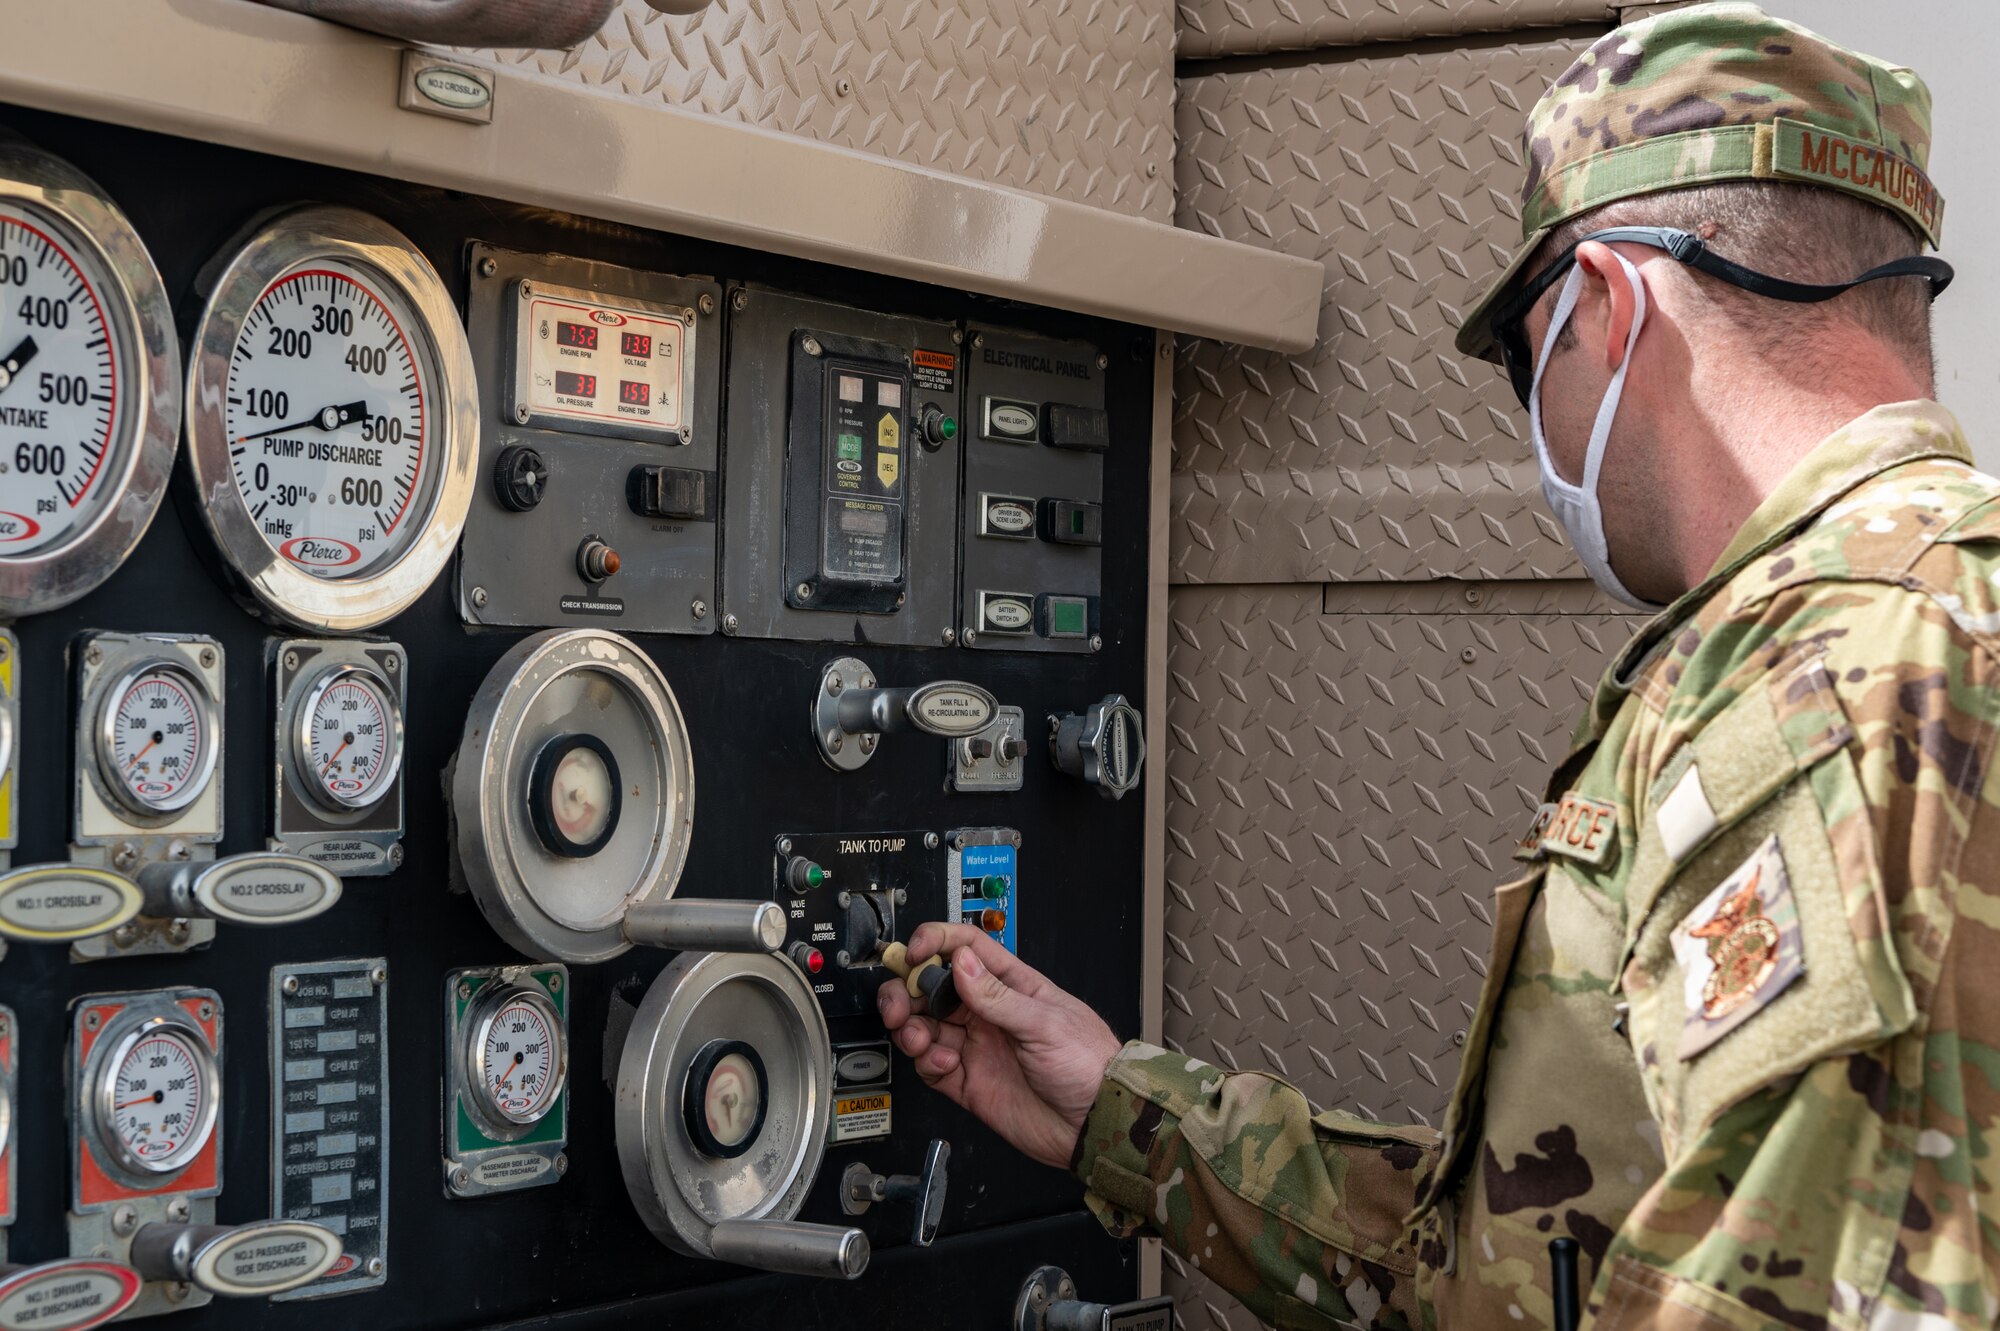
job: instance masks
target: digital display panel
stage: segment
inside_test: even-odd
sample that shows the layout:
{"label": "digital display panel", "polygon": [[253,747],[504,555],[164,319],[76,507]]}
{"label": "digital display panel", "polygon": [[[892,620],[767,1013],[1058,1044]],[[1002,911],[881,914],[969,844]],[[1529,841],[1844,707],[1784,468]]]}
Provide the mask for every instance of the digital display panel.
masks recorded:
{"label": "digital display panel", "polygon": [[[595,375],[561,371],[557,371],[555,375],[556,392],[561,395],[588,398],[595,398],[597,391],[597,379]],[[587,330],[594,336],[596,330]]]}
{"label": "digital display panel", "polygon": [[653,338],[649,335],[631,332],[626,332],[621,335],[621,354],[627,357],[644,359],[653,356]]}
{"label": "digital display panel", "polygon": [[651,392],[651,385],[641,381],[623,380],[620,384],[619,401],[627,405],[644,406],[650,402]]}
{"label": "digital display panel", "polygon": [[659,305],[635,299],[610,299],[588,290],[525,283],[515,322],[514,402],[528,408],[522,423],[675,444],[693,442],[686,402],[691,389],[696,331],[684,307]]}
{"label": "digital display panel", "polygon": [[598,329],[592,325],[567,322],[558,322],[557,327],[557,341],[559,345],[584,350],[596,350],[598,346]]}

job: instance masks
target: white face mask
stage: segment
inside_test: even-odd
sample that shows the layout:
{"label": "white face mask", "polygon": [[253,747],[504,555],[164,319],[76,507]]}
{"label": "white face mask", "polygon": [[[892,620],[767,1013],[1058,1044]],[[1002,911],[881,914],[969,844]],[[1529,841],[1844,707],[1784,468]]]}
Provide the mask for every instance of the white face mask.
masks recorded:
{"label": "white face mask", "polygon": [[1623,356],[1602,401],[1588,441],[1581,484],[1573,484],[1557,474],[1543,430],[1540,391],[1542,378],[1557,339],[1578,304],[1585,273],[1580,265],[1572,268],[1562,288],[1539,356],[1529,397],[1532,435],[1544,497],[1568,535],[1590,578],[1611,597],[1636,608],[1652,610],[1663,608],[1631,593],[1612,570],[1597,490],[1601,467],[1635,345],[1647,314],[1646,289],[1638,269],[1621,254],[1612,251],[1633,291],[1636,305]]}

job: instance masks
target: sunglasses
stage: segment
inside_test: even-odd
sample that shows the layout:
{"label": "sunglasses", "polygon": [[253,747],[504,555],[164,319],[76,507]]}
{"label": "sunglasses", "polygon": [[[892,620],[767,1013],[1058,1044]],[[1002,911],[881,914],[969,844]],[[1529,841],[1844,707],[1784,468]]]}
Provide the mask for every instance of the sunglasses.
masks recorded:
{"label": "sunglasses", "polygon": [[1505,367],[1519,402],[1526,407],[1534,381],[1534,356],[1526,328],[1526,318],[1540,298],[1575,265],[1577,248],[1587,241],[1639,243],[1661,250],[1677,261],[1751,293],[1794,303],[1814,303],[1828,300],[1868,281],[1910,275],[1926,279],[1932,301],[1950,285],[1955,271],[1949,263],[1934,256],[1909,256],[1874,267],[1850,281],[1825,285],[1794,282],[1745,268],[1711,251],[1699,236],[1669,227],[1629,226],[1603,229],[1582,237],[1495,312],[1492,325]]}

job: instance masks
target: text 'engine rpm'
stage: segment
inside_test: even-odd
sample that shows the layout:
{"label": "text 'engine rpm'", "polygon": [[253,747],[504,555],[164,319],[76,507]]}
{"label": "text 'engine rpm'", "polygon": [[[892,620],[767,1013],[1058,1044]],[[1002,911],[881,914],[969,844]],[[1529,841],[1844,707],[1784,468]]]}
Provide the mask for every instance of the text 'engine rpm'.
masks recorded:
{"label": "text 'engine rpm'", "polygon": [[53,227],[0,210],[0,430],[0,557],[26,554],[63,541],[94,515],[105,493],[104,478],[119,407],[119,342],[108,325],[97,288],[108,278],[85,251],[60,239]]}
{"label": "text 'engine rpm'", "polygon": [[106,774],[114,785],[147,811],[161,812],[181,807],[198,795],[196,785],[204,776],[209,742],[207,709],[184,674],[163,668],[145,670],[108,703],[111,709],[110,757],[114,770]]}
{"label": "text 'engine rpm'", "polygon": [[397,723],[392,705],[382,687],[363,672],[351,669],[338,674],[310,697],[308,752],[304,756],[317,790],[338,806],[353,808],[375,801],[393,778],[400,757],[396,750]]}
{"label": "text 'engine rpm'", "polygon": [[516,998],[501,1008],[487,1029],[482,1056],[487,1082],[485,1089],[495,1109],[505,1118],[518,1123],[532,1122],[546,1113],[559,1086],[557,1036],[545,1013],[536,1005]]}
{"label": "text 'engine rpm'", "polygon": [[411,309],[387,284],[332,265],[290,273],[266,288],[246,318],[229,362],[225,415],[232,474],[245,507],[267,543],[291,565],[317,577],[342,578],[369,573],[396,558],[414,536],[406,519],[423,490],[433,460],[426,446],[428,368],[407,330],[419,327]]}
{"label": "text 'engine rpm'", "polygon": [[206,1122],[206,1098],[211,1092],[200,1061],[184,1036],[163,1032],[148,1036],[133,1045],[115,1071],[112,1129],[129,1155],[155,1169],[176,1163],[200,1148]]}

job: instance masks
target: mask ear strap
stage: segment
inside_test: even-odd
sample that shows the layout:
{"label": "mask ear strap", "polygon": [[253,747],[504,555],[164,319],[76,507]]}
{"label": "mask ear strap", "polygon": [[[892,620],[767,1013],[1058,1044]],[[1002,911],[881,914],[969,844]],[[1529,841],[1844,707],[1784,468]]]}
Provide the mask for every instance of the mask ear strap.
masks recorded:
{"label": "mask ear strap", "polygon": [[1612,251],[1633,291],[1635,307],[1625,342],[1624,355],[1600,406],[1587,447],[1581,487],[1586,491],[1595,492],[1612,424],[1620,404],[1623,388],[1635,347],[1648,313],[1646,287],[1639,269],[1616,250]]}
{"label": "mask ear strap", "polygon": [[1540,385],[1559,335],[1571,317],[1580,299],[1583,274],[1581,268],[1573,267],[1562,288],[1538,357],[1529,396],[1532,441],[1544,474],[1565,485],[1547,454],[1546,439],[1542,424]]}

